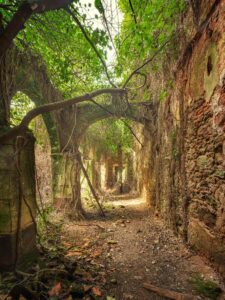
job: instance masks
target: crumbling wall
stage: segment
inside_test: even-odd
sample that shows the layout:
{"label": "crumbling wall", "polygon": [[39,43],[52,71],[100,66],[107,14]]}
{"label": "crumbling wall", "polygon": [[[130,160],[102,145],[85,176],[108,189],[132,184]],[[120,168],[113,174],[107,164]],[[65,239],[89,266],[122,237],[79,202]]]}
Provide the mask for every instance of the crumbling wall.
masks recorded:
{"label": "crumbling wall", "polygon": [[15,264],[28,264],[37,253],[36,248],[36,230],[34,220],[36,215],[35,194],[35,182],[34,159],[34,138],[28,134],[25,139],[19,138],[7,144],[1,145],[0,150],[0,246],[0,269],[5,269],[14,268]]}
{"label": "crumbling wall", "polygon": [[[225,275],[225,99],[225,11],[225,1],[207,1],[199,17],[203,25],[194,29],[194,24],[189,31],[189,43],[183,48],[185,55],[181,56],[174,78],[173,88],[168,97],[159,104],[156,120],[154,133],[151,138],[155,142],[152,150],[152,161],[154,182],[153,197],[157,211],[177,233],[181,235],[193,247],[211,259],[221,272]],[[185,17],[190,21],[190,14]],[[168,76],[164,73],[164,79]]]}

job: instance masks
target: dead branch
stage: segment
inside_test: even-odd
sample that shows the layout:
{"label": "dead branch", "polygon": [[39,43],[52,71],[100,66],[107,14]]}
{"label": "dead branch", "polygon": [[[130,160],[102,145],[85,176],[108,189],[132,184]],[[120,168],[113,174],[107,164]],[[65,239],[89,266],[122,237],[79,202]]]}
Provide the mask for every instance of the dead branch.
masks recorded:
{"label": "dead branch", "polygon": [[181,293],[173,291],[153,285],[150,283],[144,283],[143,286],[144,288],[157,294],[163,297],[165,297],[169,299],[176,300],[195,300],[199,299],[195,296]]}
{"label": "dead branch", "polygon": [[0,136],[0,145],[3,143],[8,141],[19,135],[23,134],[26,130],[30,122],[36,117],[41,114],[50,112],[56,110],[62,109],[69,106],[82,102],[87,101],[91,101],[93,97],[96,97],[100,95],[105,94],[124,93],[126,89],[112,89],[108,88],[110,89],[101,89],[88,94],[82,95],[65,101],[61,101],[53,103],[46,104],[33,109],[28,112],[24,117],[19,125],[11,129],[4,134]]}
{"label": "dead branch", "polygon": [[73,225],[82,226],[86,226],[84,227],[88,226],[87,227],[91,226],[95,226],[102,230],[105,230],[105,228],[97,224],[93,224],[91,223],[87,224],[83,224],[73,223]]}

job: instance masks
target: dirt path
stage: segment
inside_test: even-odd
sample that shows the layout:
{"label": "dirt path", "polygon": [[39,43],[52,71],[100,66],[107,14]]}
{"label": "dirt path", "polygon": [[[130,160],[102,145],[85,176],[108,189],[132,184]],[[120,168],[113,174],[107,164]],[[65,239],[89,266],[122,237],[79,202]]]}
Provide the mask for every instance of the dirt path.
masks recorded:
{"label": "dirt path", "polygon": [[[164,224],[158,219],[152,216],[142,199],[114,199],[111,203],[111,208],[105,220],[96,219],[92,216],[89,221],[82,222],[78,224],[71,223],[64,226],[64,230],[63,238],[65,242],[76,246],[75,250],[69,252],[68,255],[72,257],[73,255],[79,260],[96,267],[96,272],[102,276],[98,283],[100,289],[102,293],[102,299],[115,299],[119,300],[124,299],[144,300],[155,299],[164,299],[148,291],[144,290],[142,286],[143,282],[150,282],[158,286],[168,288],[176,291],[192,293],[193,286],[190,281],[194,277],[199,275],[219,283],[219,279],[217,275],[204,259],[188,250],[179,239],[175,237],[171,231],[165,228]],[[207,299],[203,297],[198,299]]]}

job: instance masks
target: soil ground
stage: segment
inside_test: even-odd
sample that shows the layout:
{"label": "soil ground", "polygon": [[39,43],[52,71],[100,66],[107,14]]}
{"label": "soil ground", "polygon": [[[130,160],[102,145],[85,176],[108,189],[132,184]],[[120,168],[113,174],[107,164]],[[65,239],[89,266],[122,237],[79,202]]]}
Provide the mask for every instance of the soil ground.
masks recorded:
{"label": "soil ground", "polygon": [[[83,263],[89,264],[96,269],[101,276],[96,293],[104,299],[129,300],[127,299],[140,300],[148,300],[152,299],[159,300],[163,298],[142,288],[143,282],[149,282],[157,286],[181,292],[185,292],[189,294],[194,294],[193,287],[191,280],[197,276],[201,276],[206,279],[217,282],[224,288],[223,284],[217,274],[209,265],[206,260],[193,252],[184,245],[182,241],[178,238],[156,217],[150,212],[146,204],[141,198],[131,199],[124,197],[114,197],[108,205],[108,210],[106,218],[101,218],[94,214],[89,214],[88,220],[77,222],[70,222],[63,226],[63,230],[62,237],[64,244],[72,246],[66,255]],[[200,299],[207,299],[207,297],[199,298]]]}

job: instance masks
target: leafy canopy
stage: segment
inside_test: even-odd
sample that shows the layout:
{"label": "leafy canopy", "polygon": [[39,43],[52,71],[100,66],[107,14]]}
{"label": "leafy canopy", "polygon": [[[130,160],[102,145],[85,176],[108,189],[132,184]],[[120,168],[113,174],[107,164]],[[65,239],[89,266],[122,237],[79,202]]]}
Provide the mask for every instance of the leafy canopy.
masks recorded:
{"label": "leafy canopy", "polygon": [[[63,9],[47,12],[40,14],[35,14],[26,22],[25,27],[18,35],[15,41],[16,45],[22,50],[28,50],[40,57],[40,63],[44,62],[49,72],[50,77],[55,86],[59,88],[63,93],[65,97],[70,97],[84,92],[90,90],[101,87],[106,84],[105,75],[101,64],[91,46],[85,38],[80,29],[69,14]],[[83,25],[87,34],[91,39],[97,48],[101,56],[105,59],[107,54],[108,38],[104,30],[93,25],[95,20],[89,20],[87,16],[88,11],[92,10],[96,13],[94,19],[98,17],[98,10],[93,8],[93,4],[82,4],[83,1],[74,1],[71,8]],[[9,1],[0,0],[0,4],[7,4],[6,9],[0,8],[0,11],[3,16],[3,20],[5,25],[9,22],[21,3],[21,1],[7,0]]]}

